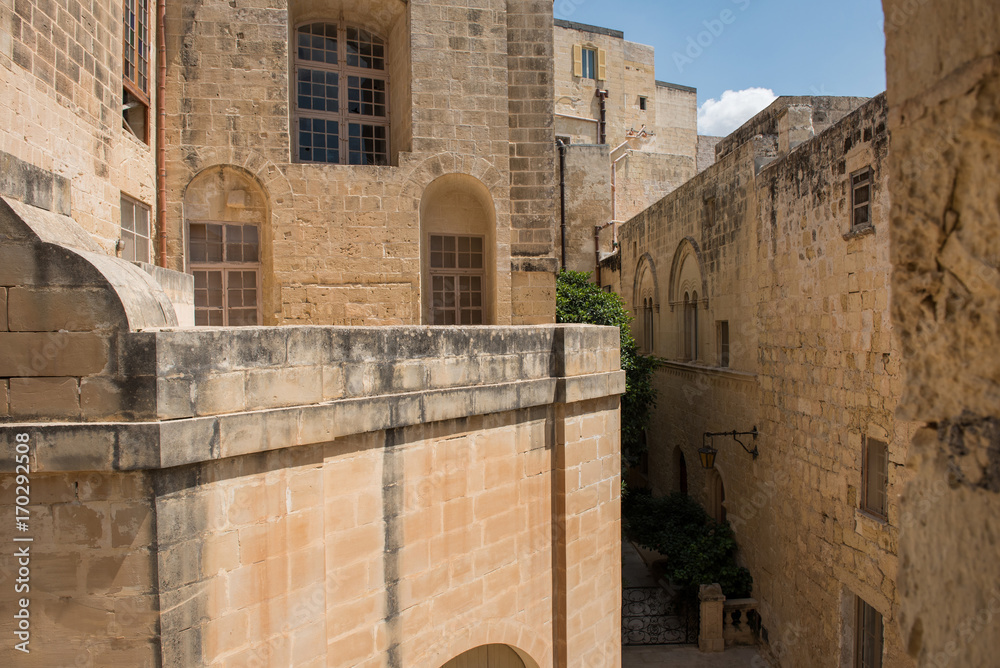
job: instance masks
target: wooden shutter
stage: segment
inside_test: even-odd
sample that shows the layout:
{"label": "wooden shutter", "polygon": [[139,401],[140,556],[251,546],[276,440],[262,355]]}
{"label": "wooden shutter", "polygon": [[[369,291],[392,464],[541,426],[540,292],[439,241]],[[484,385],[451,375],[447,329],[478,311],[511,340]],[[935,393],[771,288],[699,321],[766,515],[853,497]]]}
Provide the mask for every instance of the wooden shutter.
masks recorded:
{"label": "wooden shutter", "polygon": [[607,53],[605,49],[599,49],[598,54],[597,79],[602,81],[607,79]]}
{"label": "wooden shutter", "polygon": [[582,77],[583,73],[583,50],[582,45],[576,43],[573,47],[573,76],[578,77]]}

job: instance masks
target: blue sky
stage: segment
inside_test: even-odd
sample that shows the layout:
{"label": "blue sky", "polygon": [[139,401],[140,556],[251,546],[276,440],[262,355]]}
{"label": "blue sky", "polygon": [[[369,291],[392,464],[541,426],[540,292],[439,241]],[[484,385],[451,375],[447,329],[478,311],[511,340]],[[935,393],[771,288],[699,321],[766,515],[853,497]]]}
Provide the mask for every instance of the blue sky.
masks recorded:
{"label": "blue sky", "polygon": [[701,108],[700,121],[702,132],[721,133],[743,116],[749,117],[777,95],[802,95],[809,94],[874,96],[885,89],[884,36],[882,32],[883,13],[880,0],[842,0],[838,2],[819,2],[815,0],[613,0],[554,0],[555,17],[624,31],[627,40],[655,46],[657,79],[697,87]]}

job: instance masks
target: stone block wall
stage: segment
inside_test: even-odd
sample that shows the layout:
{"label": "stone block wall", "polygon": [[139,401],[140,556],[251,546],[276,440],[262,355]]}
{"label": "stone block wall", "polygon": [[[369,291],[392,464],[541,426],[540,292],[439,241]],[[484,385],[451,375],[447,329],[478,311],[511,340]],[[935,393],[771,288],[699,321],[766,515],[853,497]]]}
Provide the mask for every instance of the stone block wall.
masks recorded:
{"label": "stone block wall", "polygon": [[[435,667],[481,644],[503,644],[518,649],[538,668],[566,665],[620,666],[620,460],[618,395],[624,391],[617,329],[582,326],[523,328],[329,328],[317,327],[180,329],[141,327],[122,315],[102,329],[118,343],[89,376],[69,379],[85,398],[87,382],[121,380],[122,388],[145,388],[144,413],[86,413],[46,399],[44,413],[17,410],[2,417],[2,489],[14,491],[16,443],[27,441],[31,491],[26,494],[31,542],[31,651],[18,665],[243,666],[404,665]],[[39,258],[60,251],[96,273],[115,261],[99,253],[47,243],[37,236],[67,221],[49,212],[32,229],[30,207],[14,203],[3,231],[19,230]],[[97,292],[128,315],[149,276],[129,263],[119,263],[133,271],[102,285],[86,283],[82,268],[61,292]],[[48,296],[17,287],[3,291],[30,307],[4,310],[17,324],[26,314],[48,314]],[[13,516],[15,496],[4,494],[0,507]],[[11,634],[17,621],[8,614],[0,632]],[[8,552],[0,568],[15,568]],[[2,600],[13,608],[11,587]]]}
{"label": "stone block wall", "polygon": [[[740,144],[732,135],[715,164],[622,227],[622,290],[636,317],[636,336],[641,336],[643,314],[636,301],[649,290],[648,275],[661,308],[654,314],[654,352],[670,360],[657,372],[658,406],[650,432],[649,481],[659,494],[680,489],[682,454],[689,493],[718,515],[720,500],[740,546],[740,558],[752,573],[763,626],[762,640],[775,666],[852,665],[855,596],[877,609],[885,618],[883,665],[907,666],[906,640],[898,631],[900,597],[896,588],[901,534],[912,526],[899,501],[909,477],[903,468],[914,426],[894,415],[904,382],[902,353],[889,316],[889,144],[886,100],[881,97],[871,100],[814,139],[781,153],[777,120],[769,133]],[[888,519],[882,522],[861,511],[862,437],[888,442]],[[870,165],[873,169],[872,227],[852,232],[850,175]],[[730,438],[716,437],[712,443],[719,451],[714,472],[703,471],[697,454],[705,432],[758,430],[756,461]],[[685,362],[684,305],[678,302],[677,283],[698,291],[698,359]],[[729,365],[723,369],[719,355],[719,320],[729,323]],[[843,109],[850,101],[831,100],[818,109]],[[747,126],[765,127],[769,111]],[[698,269],[693,274],[685,267],[692,257]]]}
{"label": "stone block wall", "polygon": [[[168,186],[169,254],[172,268],[185,268],[190,207],[184,189],[204,170],[222,166],[236,170],[264,202],[262,264],[266,271],[262,295],[264,324],[420,325],[429,287],[422,284],[421,269],[430,259],[423,218],[428,187],[443,175],[460,174],[476,180],[486,197],[490,229],[479,231],[490,243],[491,324],[524,324],[553,322],[557,193],[552,146],[551,6],[539,1],[493,2],[477,9],[452,0],[384,1],[376,3],[335,2],[323,6],[294,2],[274,7],[254,7],[234,18],[226,2],[168,7],[168,50],[180,56],[169,70]],[[295,100],[288,98],[294,51],[288,49],[288,38],[300,20],[339,20],[365,25],[387,38],[392,138],[390,166],[350,166],[298,162],[293,156]]]}
{"label": "stone block wall", "polygon": [[[154,159],[151,145],[143,142],[122,127],[122,3],[109,0],[90,3],[74,1],[68,2],[13,2],[0,7],[0,151],[8,156],[1,165],[6,178],[12,177],[13,166],[5,160],[18,160],[72,183],[72,214],[106,254],[115,255],[115,242],[120,236],[120,199],[123,192],[155,209]],[[155,118],[151,108],[149,138],[155,137]],[[70,207],[69,192],[62,192],[60,206]],[[3,194],[23,199],[4,187]],[[155,105],[155,87],[151,83],[150,95]],[[155,21],[150,36],[155,41]],[[151,82],[156,72],[150,69]]]}
{"label": "stone block wall", "polygon": [[998,359],[997,350],[1000,238],[1000,213],[996,196],[998,91],[1000,87],[1000,10],[995,3],[971,0],[957,5],[931,0],[914,3],[883,1],[886,22],[889,117],[893,146],[889,161],[892,208],[892,321],[901,343],[907,371],[897,417],[918,422],[922,428],[912,442],[907,467],[913,480],[905,489],[900,511],[914,520],[900,536],[900,628],[909,653],[923,666],[967,666],[995,664],[1000,645],[996,628],[1000,599],[1000,567],[994,558],[1000,502],[998,478]]}

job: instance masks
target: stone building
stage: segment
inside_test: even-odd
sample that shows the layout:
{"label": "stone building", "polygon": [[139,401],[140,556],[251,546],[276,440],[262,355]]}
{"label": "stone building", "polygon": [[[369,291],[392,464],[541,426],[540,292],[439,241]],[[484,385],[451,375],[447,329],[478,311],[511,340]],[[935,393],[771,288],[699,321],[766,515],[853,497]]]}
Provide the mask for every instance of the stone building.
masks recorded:
{"label": "stone building", "polygon": [[6,545],[24,545],[28,556],[0,555],[3,657],[24,666],[485,666],[498,659],[513,667],[620,666],[619,395],[624,387],[615,329],[552,326],[557,265],[551,4],[537,0],[510,0],[473,7],[459,0],[157,3],[71,0],[0,5],[0,485],[2,514],[26,518],[0,531]]}
{"label": "stone building", "polygon": [[555,131],[560,147],[561,195],[564,201],[563,224],[565,228],[564,265],[569,270],[595,272],[595,280],[602,285],[600,261],[614,252],[618,226],[682,185],[710,162],[714,153],[705,149],[717,139],[697,136],[697,89],[654,79],[654,48],[626,40],[621,31],[556,19],[554,43]]}
{"label": "stone building", "polygon": [[[901,532],[909,528],[898,501],[909,475],[902,469],[915,427],[895,414],[903,388],[901,349],[890,318],[888,112],[884,95],[869,101],[857,98],[781,98],[719,144],[716,163],[620,229],[623,294],[635,314],[634,333],[645,351],[665,359],[655,378],[660,397],[650,432],[648,480],[656,493],[687,490],[719,519],[728,519],[735,531],[742,559],[753,575],[764,649],[779,666],[853,665],[857,654],[875,652],[886,667],[913,665],[898,626],[900,601],[896,583]],[[760,436],[742,436],[747,452],[731,437],[705,438],[705,433],[754,431]],[[699,451],[708,444],[719,450],[714,468],[703,469]]]}

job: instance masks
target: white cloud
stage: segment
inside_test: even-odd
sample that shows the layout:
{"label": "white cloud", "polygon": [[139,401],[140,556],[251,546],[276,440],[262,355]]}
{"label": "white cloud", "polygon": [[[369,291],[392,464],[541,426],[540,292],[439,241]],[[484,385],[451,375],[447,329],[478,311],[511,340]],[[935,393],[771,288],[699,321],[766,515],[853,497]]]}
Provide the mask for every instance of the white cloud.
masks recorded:
{"label": "white cloud", "polygon": [[740,91],[726,90],[719,100],[709,99],[702,104],[698,112],[698,132],[703,135],[718,136],[725,136],[737,129],[744,123],[777,99],[772,90],[761,88],[750,88]]}

